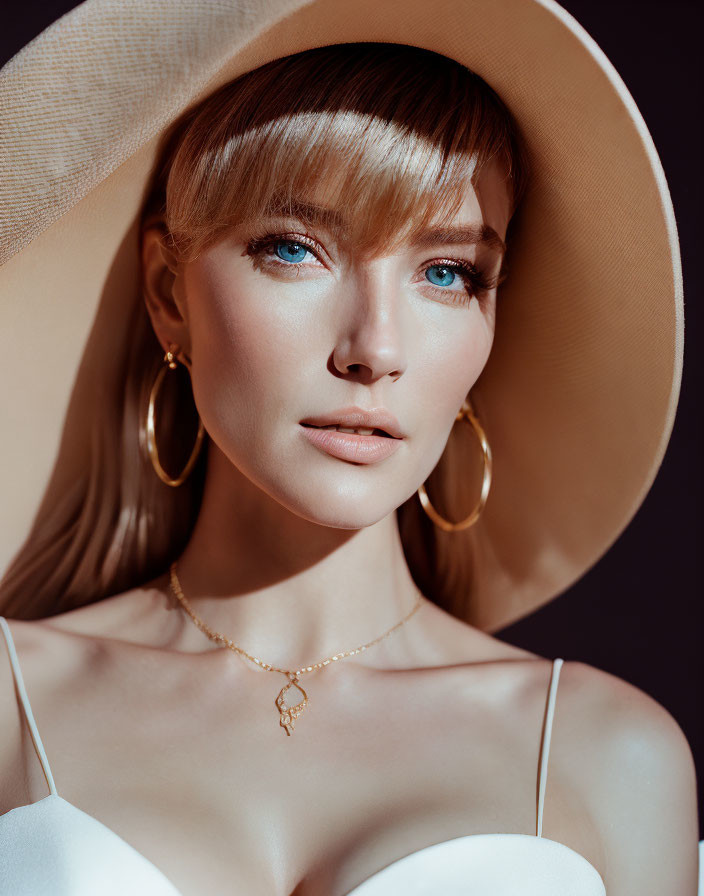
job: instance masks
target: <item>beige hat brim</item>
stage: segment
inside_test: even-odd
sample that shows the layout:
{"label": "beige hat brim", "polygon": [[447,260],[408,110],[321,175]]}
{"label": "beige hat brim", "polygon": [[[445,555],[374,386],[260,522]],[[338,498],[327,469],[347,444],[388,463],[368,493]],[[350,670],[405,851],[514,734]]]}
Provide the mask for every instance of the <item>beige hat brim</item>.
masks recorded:
{"label": "beige hat brim", "polygon": [[510,250],[510,276],[500,290],[493,352],[472,394],[494,455],[494,475],[488,504],[471,533],[475,571],[474,624],[490,632],[515,621],[570,587],[609,548],[635,514],[654,480],[671,433],[681,382],[684,334],[682,282],[676,223],[664,174],[649,132],[623,82],[595,43],[568,13],[549,0],[435,0],[429,15],[427,0],[268,0],[199,0],[87,0],[40,34],[0,71],[0,358],[3,443],[0,476],[0,574],[26,538],[42,501],[52,501],[65,484],[86,474],[87,418],[101,408],[94,384],[111,370],[110,344],[126,335],[126,313],[138,288],[137,216],[161,132],[183,109],[224,82],[271,59],[319,45],[356,41],[384,41],[416,45],[450,56],[477,72],[497,91],[518,120],[530,152],[534,172]]}

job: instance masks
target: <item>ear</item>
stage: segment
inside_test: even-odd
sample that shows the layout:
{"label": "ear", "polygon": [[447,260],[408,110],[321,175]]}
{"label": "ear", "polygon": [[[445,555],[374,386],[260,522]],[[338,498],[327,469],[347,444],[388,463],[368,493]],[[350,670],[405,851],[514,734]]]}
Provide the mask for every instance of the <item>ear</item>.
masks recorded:
{"label": "ear", "polygon": [[179,346],[179,355],[185,354],[190,360],[190,337],[188,325],[187,309],[176,254],[166,245],[166,229],[163,221],[157,219],[143,226],[141,232],[142,289],[145,302],[155,333],[165,352],[174,344]]}

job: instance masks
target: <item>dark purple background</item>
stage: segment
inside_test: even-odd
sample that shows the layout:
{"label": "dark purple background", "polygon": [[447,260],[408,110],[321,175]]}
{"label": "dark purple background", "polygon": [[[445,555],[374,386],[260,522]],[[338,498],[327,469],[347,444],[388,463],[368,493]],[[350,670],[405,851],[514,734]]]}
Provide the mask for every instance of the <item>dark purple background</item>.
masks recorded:
{"label": "dark purple background", "polygon": [[[696,758],[702,797],[704,760],[704,725],[702,720],[703,646],[702,573],[704,465],[701,394],[702,274],[696,256],[703,234],[701,225],[703,120],[702,3],[673,0],[664,5],[658,0],[563,0],[563,5],[590,32],[618,70],[640,108],[660,154],[672,194],[681,243],[684,272],[686,333],[682,390],[671,442],[656,481],[636,517],[606,556],[570,590],[533,615],[499,633],[503,639],[544,655],[584,661],[632,682],[664,705],[683,728]],[[0,64],[76,3],[27,1],[4,8],[0,50]]]}

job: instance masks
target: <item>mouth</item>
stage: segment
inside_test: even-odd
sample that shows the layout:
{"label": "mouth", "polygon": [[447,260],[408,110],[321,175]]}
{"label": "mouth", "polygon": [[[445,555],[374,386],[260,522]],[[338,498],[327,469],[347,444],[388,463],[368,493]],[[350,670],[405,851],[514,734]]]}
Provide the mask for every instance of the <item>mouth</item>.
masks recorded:
{"label": "mouth", "polygon": [[373,439],[397,442],[407,437],[399,422],[391,411],[383,407],[365,408],[355,405],[336,409],[300,419],[301,425],[311,430],[317,429],[321,431],[325,430],[352,438],[356,437],[364,442],[368,439]]}
{"label": "mouth", "polygon": [[302,423],[303,426],[314,429],[334,431],[362,436],[379,436],[391,439],[395,438],[383,429],[377,428],[362,427],[354,428],[333,424],[322,426],[318,426],[308,423]]}
{"label": "mouth", "polygon": [[355,464],[373,464],[384,460],[399,450],[403,443],[403,438],[391,436],[386,430],[375,427],[351,427],[333,423],[321,425],[301,422],[301,433],[307,441],[320,451],[335,458]]}

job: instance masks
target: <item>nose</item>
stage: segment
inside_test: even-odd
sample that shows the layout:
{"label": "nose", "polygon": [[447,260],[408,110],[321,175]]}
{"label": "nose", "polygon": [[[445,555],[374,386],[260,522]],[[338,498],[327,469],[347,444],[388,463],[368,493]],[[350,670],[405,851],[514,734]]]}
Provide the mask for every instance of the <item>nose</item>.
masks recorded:
{"label": "nose", "polygon": [[332,355],[332,362],[336,371],[348,378],[352,376],[364,383],[374,382],[386,376],[396,379],[405,371],[407,365],[403,326],[404,322],[401,290],[398,280],[394,275],[391,264],[367,267],[353,275],[347,297],[342,304],[344,311],[336,345]]}

